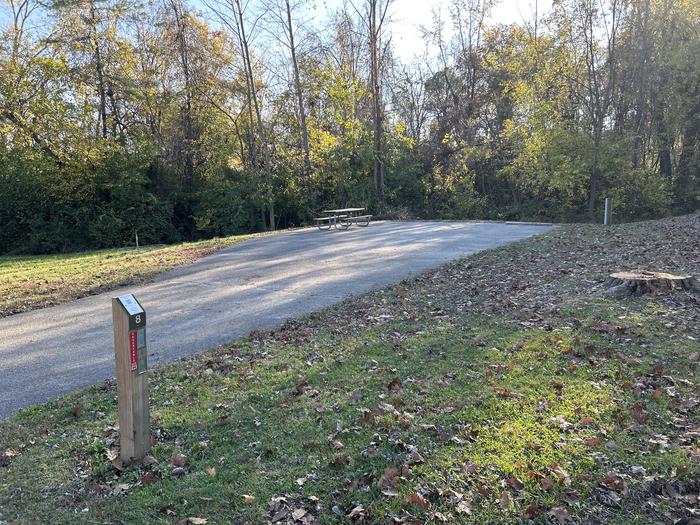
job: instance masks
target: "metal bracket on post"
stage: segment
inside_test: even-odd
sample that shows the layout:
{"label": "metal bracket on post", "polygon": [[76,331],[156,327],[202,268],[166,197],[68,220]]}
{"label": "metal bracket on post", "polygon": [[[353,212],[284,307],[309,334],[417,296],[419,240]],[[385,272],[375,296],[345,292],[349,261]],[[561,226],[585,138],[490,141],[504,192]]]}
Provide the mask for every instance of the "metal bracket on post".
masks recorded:
{"label": "metal bracket on post", "polygon": [[147,375],[146,313],[133,295],[129,294],[112,299],[112,308],[118,401],[120,439],[120,453],[123,463],[142,459],[150,449],[150,424],[148,384]]}

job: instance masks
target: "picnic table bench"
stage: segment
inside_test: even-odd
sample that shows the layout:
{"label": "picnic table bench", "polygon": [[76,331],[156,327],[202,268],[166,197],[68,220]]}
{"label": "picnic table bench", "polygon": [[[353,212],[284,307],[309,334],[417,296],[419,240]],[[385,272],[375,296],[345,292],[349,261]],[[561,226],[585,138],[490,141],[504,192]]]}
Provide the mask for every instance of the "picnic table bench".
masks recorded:
{"label": "picnic table bench", "polygon": [[315,218],[316,226],[321,230],[330,230],[331,227],[347,229],[350,225],[354,224],[365,227],[369,225],[372,215],[362,214],[366,208],[343,208],[339,209],[322,210],[322,213],[327,214],[327,216]]}

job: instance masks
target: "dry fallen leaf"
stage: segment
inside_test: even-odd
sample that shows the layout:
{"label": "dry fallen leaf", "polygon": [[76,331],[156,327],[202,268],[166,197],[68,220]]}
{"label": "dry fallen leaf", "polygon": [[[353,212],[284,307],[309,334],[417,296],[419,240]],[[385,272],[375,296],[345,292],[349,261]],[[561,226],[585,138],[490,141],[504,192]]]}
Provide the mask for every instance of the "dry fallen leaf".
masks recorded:
{"label": "dry fallen leaf", "polygon": [[242,494],[243,503],[248,505],[252,504],[256,501],[256,497],[249,495],[244,494],[243,496]]}
{"label": "dry fallen leaf", "polygon": [[347,517],[351,519],[360,518],[364,518],[367,514],[367,512],[362,505],[356,505],[347,515]]}
{"label": "dry fallen leaf", "polygon": [[417,450],[413,450],[409,456],[407,463],[412,466],[425,463],[425,460]]}
{"label": "dry fallen leaf", "polygon": [[344,454],[342,455],[336,455],[332,461],[332,465],[340,466],[349,464],[350,462],[350,458],[348,455]]}
{"label": "dry fallen leaf", "polygon": [[470,502],[463,500],[461,500],[457,505],[455,509],[457,513],[463,514],[470,515],[472,514],[472,510],[470,504]]}
{"label": "dry fallen leaf", "polygon": [[173,465],[177,467],[184,467],[187,463],[187,456],[178,453],[173,455],[171,461],[172,465]]}
{"label": "dry fallen leaf", "polygon": [[614,473],[610,472],[605,475],[601,481],[601,484],[610,490],[619,491],[625,490],[626,486],[625,482],[621,477]]}
{"label": "dry fallen leaf", "polygon": [[547,491],[551,490],[554,486],[554,482],[550,475],[546,476],[540,481],[540,485],[543,490]]}
{"label": "dry fallen leaf", "polygon": [[188,523],[192,525],[205,525],[209,522],[206,518],[196,517],[189,517],[187,520]]}
{"label": "dry fallen leaf", "polygon": [[551,464],[551,470],[557,477],[560,482],[567,486],[571,486],[571,479],[567,471],[560,466],[556,464]]}
{"label": "dry fallen leaf", "polygon": [[509,510],[512,502],[512,498],[508,492],[504,492],[501,496],[499,501],[500,507],[501,505],[502,510],[507,511]]}
{"label": "dry fallen leaf", "polygon": [[299,509],[295,509],[292,513],[292,518],[295,520],[301,520],[307,513],[306,509],[301,508],[297,508]]}
{"label": "dry fallen leaf", "polygon": [[497,388],[496,390],[497,396],[502,398],[506,398],[510,397],[511,393],[507,388]]}
{"label": "dry fallen leaf", "polygon": [[142,463],[145,466],[150,466],[158,464],[158,462],[152,455],[148,454],[143,458]]}
{"label": "dry fallen leaf", "polygon": [[515,476],[511,476],[505,480],[505,483],[512,488],[516,490],[521,490],[525,487],[524,486],[523,482],[516,477]]}
{"label": "dry fallen leaf", "polygon": [[141,478],[140,483],[144,486],[150,485],[156,481],[161,479],[161,473],[157,471],[151,471],[145,473]]}
{"label": "dry fallen leaf", "polygon": [[124,484],[119,484],[113,489],[112,494],[113,496],[117,496],[127,491],[131,488],[131,485],[123,483]]}
{"label": "dry fallen leaf", "polygon": [[568,512],[565,508],[561,507],[553,507],[549,512],[549,516],[553,518],[561,525],[570,522],[571,518]]}
{"label": "dry fallen leaf", "polygon": [[401,386],[401,382],[398,377],[396,377],[392,379],[392,380],[387,386],[387,391],[392,392],[400,390]]}
{"label": "dry fallen leaf", "polygon": [[410,496],[407,499],[409,503],[412,503],[418,506],[423,507],[427,507],[428,503],[427,499],[417,493],[415,493]]}
{"label": "dry fallen leaf", "polygon": [[462,468],[465,473],[471,474],[475,474],[478,470],[478,468],[479,468],[477,464],[470,460],[467,464],[463,465]]}
{"label": "dry fallen leaf", "polygon": [[481,495],[486,496],[493,494],[493,489],[488,486],[480,483],[476,485],[476,489]]}
{"label": "dry fallen leaf", "polygon": [[642,402],[638,402],[633,405],[632,410],[632,417],[639,423],[644,423],[648,417],[644,411],[644,406]]}
{"label": "dry fallen leaf", "polygon": [[116,469],[121,472],[125,470],[125,467],[122,461],[120,456],[118,455],[117,457],[112,460],[111,461],[111,462],[115,469]]}
{"label": "dry fallen leaf", "polygon": [[578,493],[570,491],[563,493],[559,494],[559,499],[571,505],[578,503],[580,498],[579,497]]}
{"label": "dry fallen leaf", "polygon": [[525,511],[525,515],[530,518],[540,514],[541,512],[537,504],[530,504]]}
{"label": "dry fallen leaf", "polygon": [[400,480],[400,472],[398,468],[392,467],[387,467],[382,474],[379,479],[377,483],[378,487],[385,489],[393,489]]}

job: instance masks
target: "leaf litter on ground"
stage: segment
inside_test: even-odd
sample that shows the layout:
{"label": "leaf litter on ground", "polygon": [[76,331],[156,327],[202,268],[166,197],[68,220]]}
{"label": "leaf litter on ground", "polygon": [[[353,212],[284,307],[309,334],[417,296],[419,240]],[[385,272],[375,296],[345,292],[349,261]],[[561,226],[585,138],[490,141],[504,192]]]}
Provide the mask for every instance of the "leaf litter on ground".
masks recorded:
{"label": "leaf litter on ground", "polygon": [[[638,269],[700,275],[700,215],[605,228],[587,225],[565,226],[551,233],[462,259],[393,286],[364,295],[270,331],[257,331],[239,343],[152,373],[154,440],[153,462],[117,468],[109,458],[114,454],[115,431],[104,432],[104,419],[116,421],[113,383],[16,417],[0,426],[0,479],[0,500],[12,520],[28,510],[69,524],[78,519],[108,521],[121,512],[136,519],[208,520],[211,524],[233,519],[255,523],[527,523],[691,523],[698,518],[700,431],[697,408],[700,394],[697,376],[700,334],[699,297],[688,292],[613,301],[601,296],[603,281],[614,271]],[[38,492],[27,474],[50,456],[59,467],[53,487]]]}

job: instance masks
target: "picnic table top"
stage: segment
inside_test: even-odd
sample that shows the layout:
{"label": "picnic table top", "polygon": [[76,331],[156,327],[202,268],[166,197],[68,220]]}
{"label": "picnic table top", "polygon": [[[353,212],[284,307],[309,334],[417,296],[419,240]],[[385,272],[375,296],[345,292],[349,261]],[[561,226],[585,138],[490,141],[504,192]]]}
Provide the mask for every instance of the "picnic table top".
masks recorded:
{"label": "picnic table top", "polygon": [[362,211],[366,208],[345,208],[341,209],[336,209],[322,210],[323,213],[338,213],[353,212]]}

